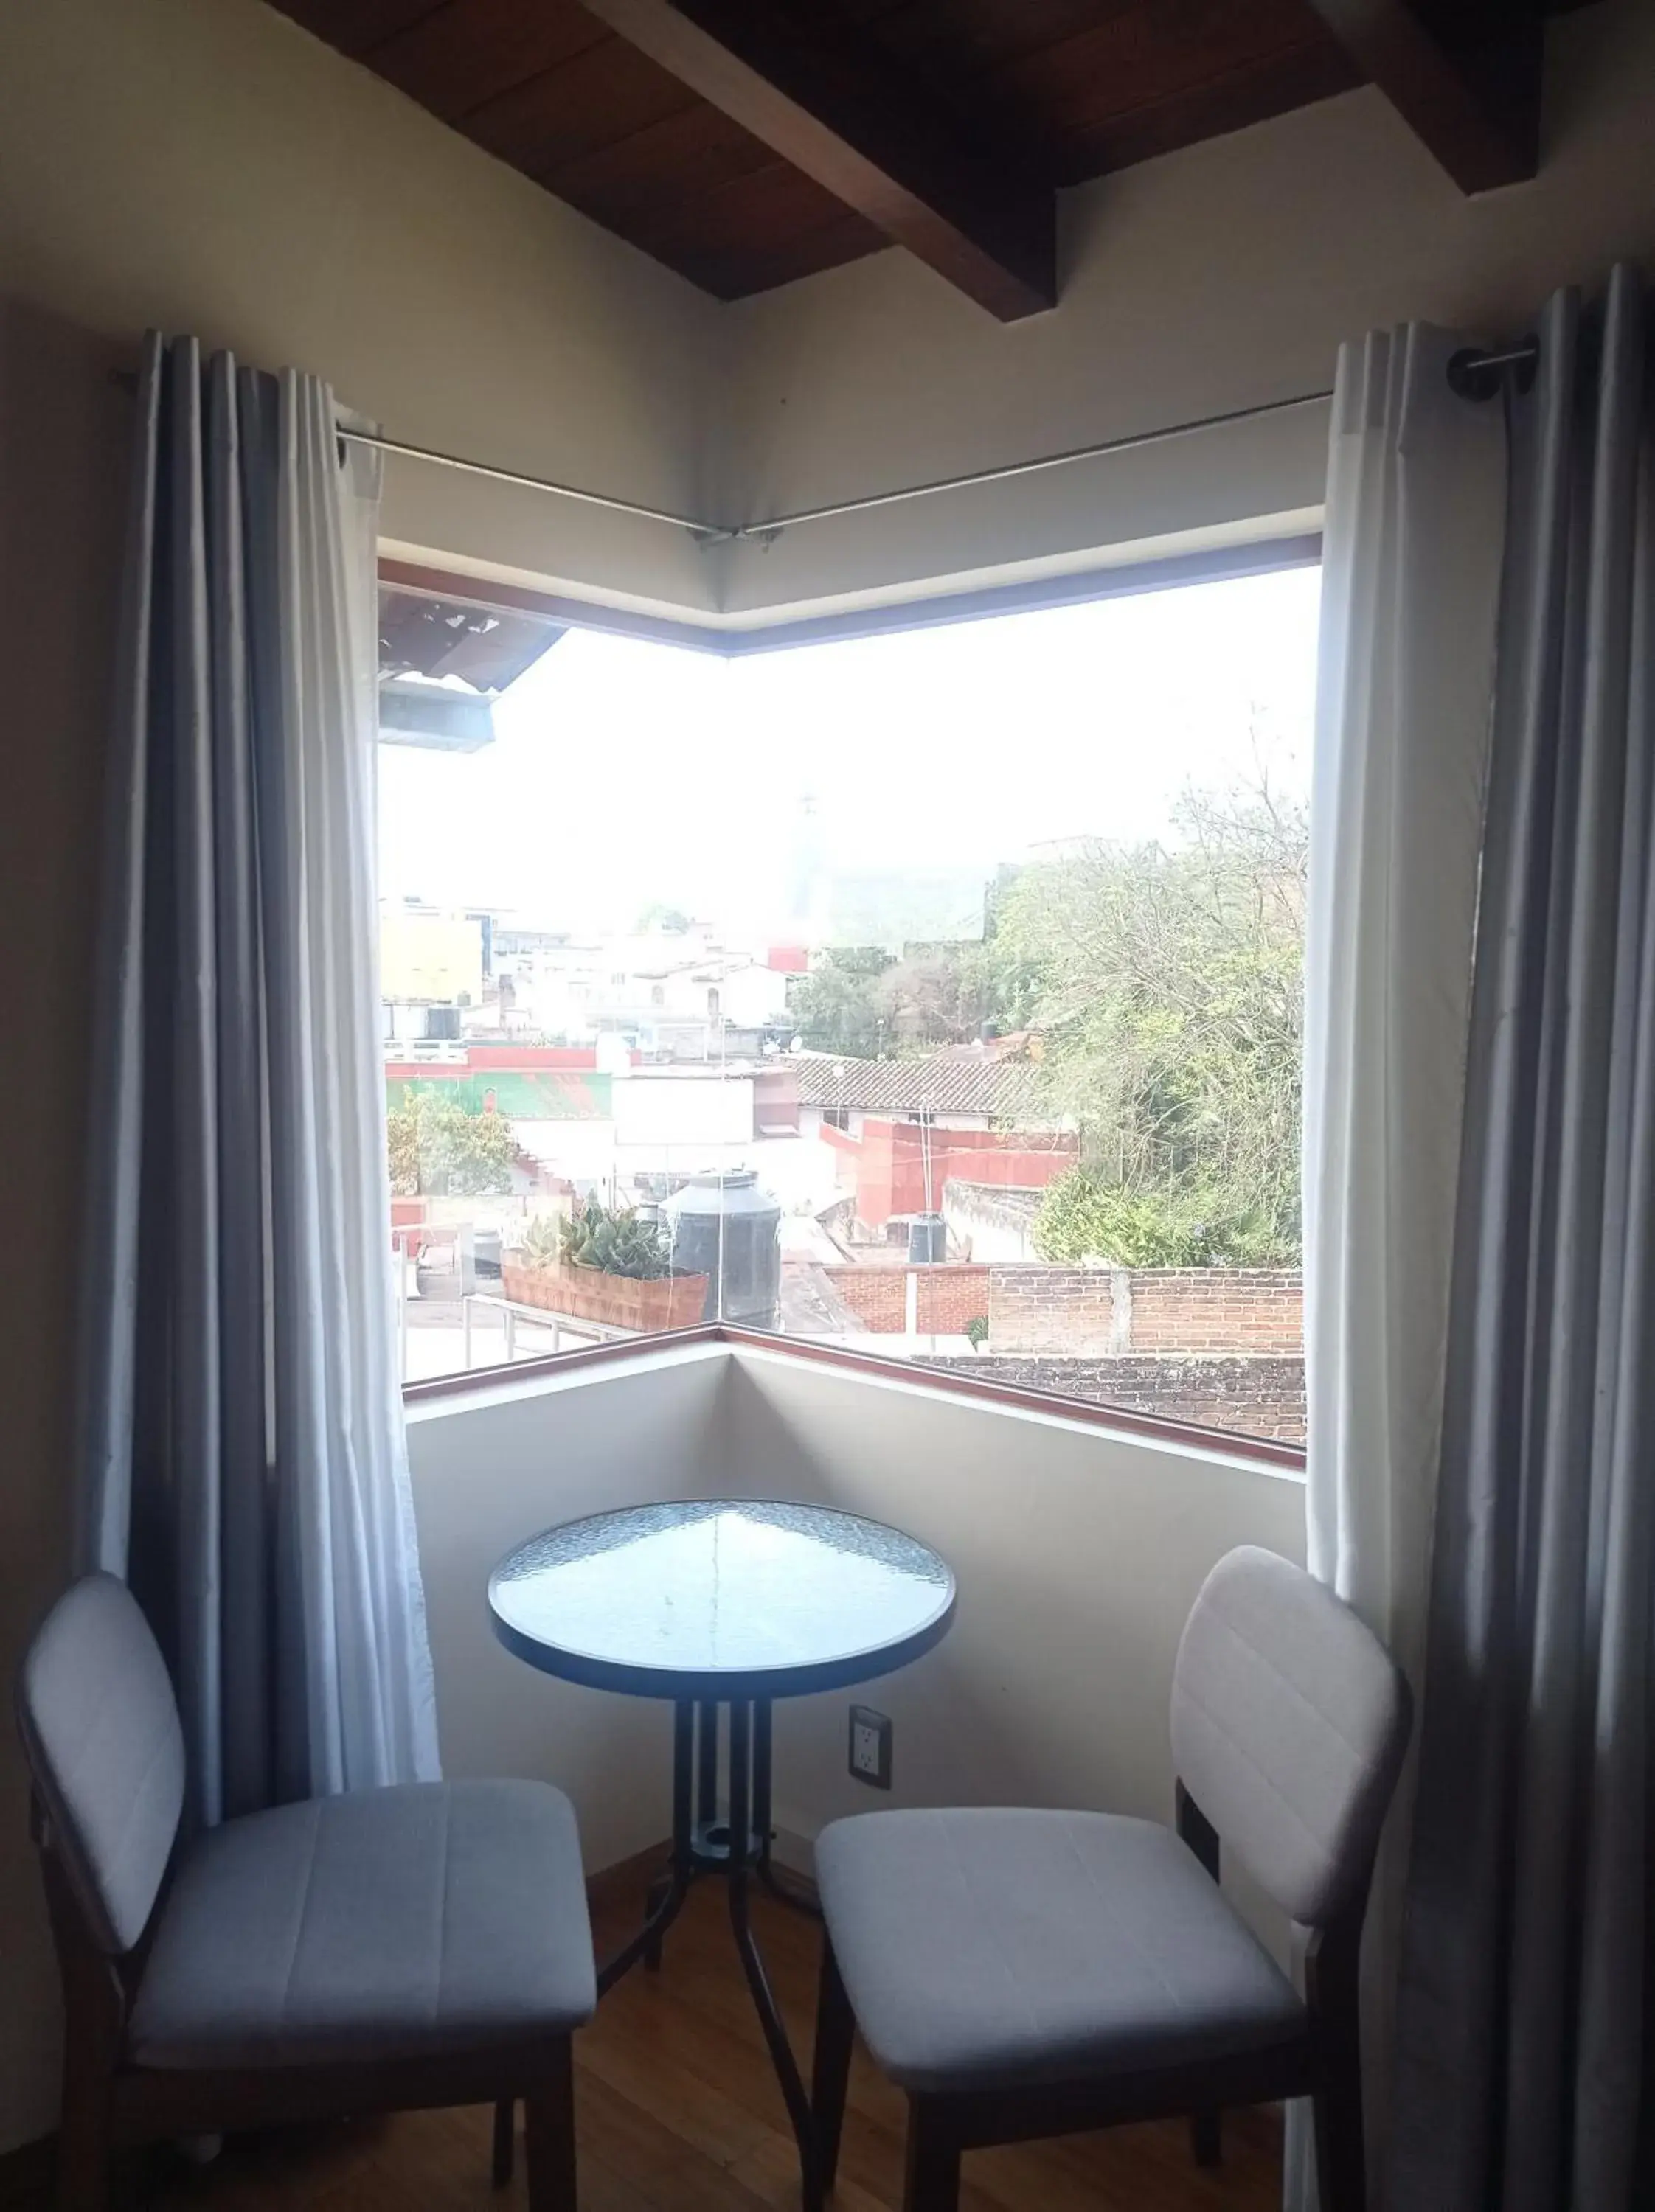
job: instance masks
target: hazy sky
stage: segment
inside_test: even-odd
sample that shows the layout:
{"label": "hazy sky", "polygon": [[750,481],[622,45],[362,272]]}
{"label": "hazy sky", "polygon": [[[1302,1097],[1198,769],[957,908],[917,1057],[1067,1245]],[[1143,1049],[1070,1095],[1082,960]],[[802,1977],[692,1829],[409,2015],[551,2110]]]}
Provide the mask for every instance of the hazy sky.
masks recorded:
{"label": "hazy sky", "polygon": [[[1228,787],[1264,768],[1277,787],[1304,793],[1309,773],[1319,573],[1313,568],[729,661],[653,644],[572,630],[496,704],[496,743],[472,756],[380,747],[380,890],[386,896],[517,909],[525,922],[583,929],[625,929],[653,902],[679,908],[737,934],[769,935],[788,910],[803,835],[813,836],[827,872],[909,872],[928,866],[991,872],[1051,840],[1091,836],[1130,840],[1165,835],[1171,805],[1185,786]],[[800,831],[808,797],[815,827]]]}

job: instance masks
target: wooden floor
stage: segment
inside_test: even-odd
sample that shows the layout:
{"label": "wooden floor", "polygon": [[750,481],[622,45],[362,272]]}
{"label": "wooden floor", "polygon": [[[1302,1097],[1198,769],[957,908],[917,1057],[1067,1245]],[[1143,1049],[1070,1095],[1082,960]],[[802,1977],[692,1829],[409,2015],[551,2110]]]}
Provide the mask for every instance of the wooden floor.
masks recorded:
{"label": "wooden floor", "polygon": [[[605,1998],[596,2022],[576,2040],[581,2212],[783,2212],[800,2204],[794,2147],[728,1935],[721,1885],[698,1888],[671,1938],[660,1976],[635,1971]],[[229,2143],[213,2165],[192,2171],[171,2150],[144,2177],[139,2201],[168,2212],[522,2212],[521,2154],[512,2189],[497,2197],[489,2185],[489,2113],[466,2109]],[[963,2212],[1275,2212],[1280,2202],[1280,2126],[1273,2114],[1227,2116],[1223,2166],[1204,2172],[1192,2164],[1183,2125],[1155,2125],[967,2155]],[[899,2205],[904,2101],[859,2054],[852,2077],[836,2212],[883,2212]],[[755,1911],[762,1945],[800,2057],[809,2052],[818,1934],[811,1922],[764,1899]],[[642,1890],[633,1876],[607,1881],[593,1906],[600,1955],[636,1924]]]}

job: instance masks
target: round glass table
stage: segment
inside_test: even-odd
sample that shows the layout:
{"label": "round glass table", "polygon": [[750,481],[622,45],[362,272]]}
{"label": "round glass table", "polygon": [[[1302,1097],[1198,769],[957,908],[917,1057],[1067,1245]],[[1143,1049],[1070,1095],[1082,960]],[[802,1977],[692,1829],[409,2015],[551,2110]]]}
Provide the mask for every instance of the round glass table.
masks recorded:
{"label": "round glass table", "polygon": [[956,1604],[954,1577],[935,1551],[889,1526],[828,1508],[782,1502],[711,1499],[628,1507],[557,1526],[519,1546],[496,1567],[488,1592],[495,1633],[508,1650],[545,1673],[590,1686],[673,1703],[672,1856],[651,1893],[642,1927],[599,1970],[600,1993],[639,1961],[659,1966],[663,1939],[696,1878],[713,1873],[727,1881],[733,1932],[799,2144],[806,2206],[818,2207],[822,2194],[808,2101],[750,1923],[750,1885],[754,1880],[790,1905],[802,1901],[776,1880],[771,1865],[772,1705],[776,1699],[843,1687],[894,1672],[931,1648],[948,1632]]}

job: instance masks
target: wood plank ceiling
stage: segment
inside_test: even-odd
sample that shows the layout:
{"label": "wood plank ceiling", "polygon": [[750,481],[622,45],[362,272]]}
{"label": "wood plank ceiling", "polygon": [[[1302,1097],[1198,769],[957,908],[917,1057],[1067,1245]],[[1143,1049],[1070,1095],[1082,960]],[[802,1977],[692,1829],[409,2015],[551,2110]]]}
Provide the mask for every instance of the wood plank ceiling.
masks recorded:
{"label": "wood plank ceiling", "polygon": [[1531,176],[1536,161],[1541,19],[1579,0],[274,0],[285,12],[553,193],[723,300],[736,298],[855,259],[898,240],[1006,320],[1050,306],[1055,301],[1055,190],[1293,109],[1365,82],[1378,82],[1463,190],[1482,190]]}

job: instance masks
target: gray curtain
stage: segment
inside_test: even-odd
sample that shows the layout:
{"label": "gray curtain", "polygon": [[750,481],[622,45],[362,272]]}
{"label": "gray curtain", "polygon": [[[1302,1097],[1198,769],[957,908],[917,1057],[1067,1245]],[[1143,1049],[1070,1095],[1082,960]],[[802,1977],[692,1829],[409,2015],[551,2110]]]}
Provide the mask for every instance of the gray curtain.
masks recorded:
{"label": "gray curtain", "polygon": [[1623,2212],[1655,2203],[1651,2150],[1652,1619],[1655,1607],[1655,538],[1646,304],[1636,274],[1621,269],[1597,311],[1561,294],[1545,309],[1535,388],[1507,395],[1512,476],[1420,1753],[1399,1996],[1390,2202],[1397,2212]]}
{"label": "gray curtain", "polygon": [[332,394],[312,378],[257,374],[151,333],[139,379],[134,479],[106,851],[86,1236],[80,1563],[123,1574],[143,1601],[168,1657],[186,1726],[193,1817],[206,1824],[283,1799],[435,1772],[433,1703],[394,1357],[374,941],[373,541],[377,490],[340,452]]}

